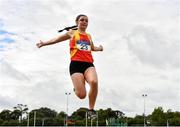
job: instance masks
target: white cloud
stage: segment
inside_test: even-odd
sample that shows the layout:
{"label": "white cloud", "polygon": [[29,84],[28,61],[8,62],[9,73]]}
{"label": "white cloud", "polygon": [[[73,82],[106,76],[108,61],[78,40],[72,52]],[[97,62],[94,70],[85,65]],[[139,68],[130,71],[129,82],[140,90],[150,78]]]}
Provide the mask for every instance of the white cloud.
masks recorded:
{"label": "white cloud", "polygon": [[175,40],[175,38],[169,38],[163,35],[155,29],[150,27],[136,26],[133,30],[131,34],[127,37],[128,41],[128,45],[130,49],[131,51],[132,49],[133,54],[136,55],[139,60],[144,63],[151,64],[158,67],[159,68],[169,67],[173,67],[178,68],[180,61],[179,56],[178,54],[180,53],[178,47],[179,49],[179,45]]}

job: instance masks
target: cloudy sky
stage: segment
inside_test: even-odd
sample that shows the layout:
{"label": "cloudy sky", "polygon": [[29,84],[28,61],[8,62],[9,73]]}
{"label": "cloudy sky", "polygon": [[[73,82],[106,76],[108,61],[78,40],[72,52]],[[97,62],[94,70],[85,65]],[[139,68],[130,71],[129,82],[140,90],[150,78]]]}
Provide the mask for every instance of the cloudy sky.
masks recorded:
{"label": "cloudy sky", "polygon": [[[132,116],[143,113],[143,99],[142,94],[148,94],[145,100],[146,104],[146,113],[150,114],[155,107],[162,106],[164,110],[171,109],[174,111],[180,111],[180,32],[180,0],[96,0],[98,1],[87,0],[0,0],[0,111],[4,109],[11,109],[19,103],[27,104],[30,110],[42,107],[48,107],[57,111],[66,111],[66,97],[65,92],[71,92],[69,99],[69,114],[81,107],[88,107],[88,98],[80,101],[73,92],[73,86],[69,74],[69,64],[70,60],[69,49],[69,43],[68,41],[45,47],[40,49],[36,48],[36,44],[40,39],[44,41],[60,35],[57,30],[67,26],[75,25],[75,17],[79,14],[86,14],[89,18],[89,25],[87,30],[91,35],[95,45],[104,45],[104,52],[97,52],[93,53],[94,58],[99,80],[99,93],[95,109],[103,109],[110,108],[122,111],[128,116]],[[87,91],[89,89],[87,84]]]}

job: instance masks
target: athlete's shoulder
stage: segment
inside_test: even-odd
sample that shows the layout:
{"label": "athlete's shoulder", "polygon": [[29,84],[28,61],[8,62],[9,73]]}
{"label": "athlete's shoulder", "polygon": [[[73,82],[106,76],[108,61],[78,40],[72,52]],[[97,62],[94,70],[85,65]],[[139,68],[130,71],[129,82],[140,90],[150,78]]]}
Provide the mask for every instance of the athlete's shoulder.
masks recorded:
{"label": "athlete's shoulder", "polygon": [[70,36],[73,37],[76,31],[76,30],[71,29],[66,33]]}
{"label": "athlete's shoulder", "polygon": [[92,43],[92,39],[91,34],[86,32],[86,34]]}
{"label": "athlete's shoulder", "polygon": [[85,33],[90,37],[91,37],[91,34],[89,33]]}
{"label": "athlete's shoulder", "polygon": [[91,36],[92,35],[88,32],[86,32],[86,36],[87,34],[90,38]]}

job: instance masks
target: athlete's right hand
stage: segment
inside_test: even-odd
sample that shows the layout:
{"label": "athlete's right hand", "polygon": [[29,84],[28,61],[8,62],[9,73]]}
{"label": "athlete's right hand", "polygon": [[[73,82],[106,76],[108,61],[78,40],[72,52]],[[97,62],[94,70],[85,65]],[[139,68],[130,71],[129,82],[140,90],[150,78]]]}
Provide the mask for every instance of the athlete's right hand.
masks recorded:
{"label": "athlete's right hand", "polygon": [[41,41],[35,45],[39,48],[41,48],[43,45],[44,47],[44,45],[43,41],[39,40]]}

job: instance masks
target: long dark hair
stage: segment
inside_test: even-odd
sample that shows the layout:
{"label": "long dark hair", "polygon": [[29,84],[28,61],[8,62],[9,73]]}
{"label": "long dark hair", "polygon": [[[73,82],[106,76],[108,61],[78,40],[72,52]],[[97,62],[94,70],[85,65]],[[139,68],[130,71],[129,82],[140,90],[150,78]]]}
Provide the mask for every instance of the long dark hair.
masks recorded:
{"label": "long dark hair", "polygon": [[63,30],[69,31],[70,29],[77,30],[77,25],[73,25],[75,26],[66,27],[63,29],[57,31],[60,32],[65,31]]}
{"label": "long dark hair", "polygon": [[[72,25],[74,26],[72,26],[63,28],[63,29],[57,31],[60,32],[61,32],[65,30],[68,31],[71,29],[73,30],[77,30],[77,25]],[[83,14],[79,14],[76,18],[75,23],[76,21],[76,24],[78,23],[77,22],[80,18],[82,16],[87,16]]]}

